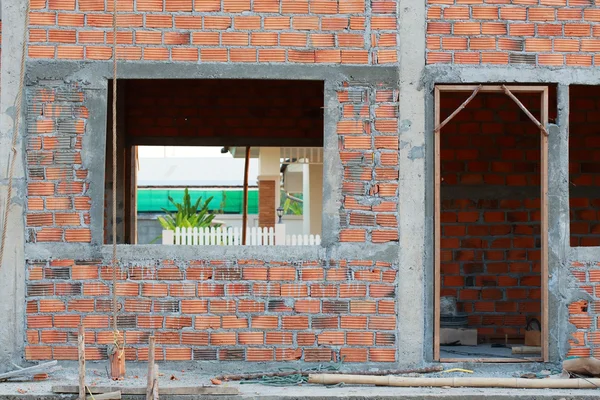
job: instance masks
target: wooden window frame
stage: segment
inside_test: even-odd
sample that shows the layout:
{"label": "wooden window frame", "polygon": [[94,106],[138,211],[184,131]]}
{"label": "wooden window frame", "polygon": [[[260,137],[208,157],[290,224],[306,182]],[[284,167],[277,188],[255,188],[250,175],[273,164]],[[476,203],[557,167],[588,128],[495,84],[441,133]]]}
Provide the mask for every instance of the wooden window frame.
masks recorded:
{"label": "wooden window frame", "polygon": [[[508,85],[436,85],[434,90],[435,110],[435,120],[434,139],[435,143],[434,168],[434,220],[434,260],[435,265],[434,300],[434,360],[441,362],[464,362],[513,363],[549,361],[548,338],[548,197],[548,134],[547,130],[548,120],[548,86]],[[448,122],[474,98],[479,93],[505,93],[517,104],[540,129],[541,145],[540,171],[541,177],[541,218],[540,225],[541,247],[541,338],[541,357],[507,358],[440,358],[440,327],[441,253],[441,194],[440,135],[442,127]],[[472,92],[471,96],[454,112],[444,121],[440,122],[440,97],[442,92]],[[529,93],[540,94],[541,100],[541,121],[537,121],[512,93]]]}

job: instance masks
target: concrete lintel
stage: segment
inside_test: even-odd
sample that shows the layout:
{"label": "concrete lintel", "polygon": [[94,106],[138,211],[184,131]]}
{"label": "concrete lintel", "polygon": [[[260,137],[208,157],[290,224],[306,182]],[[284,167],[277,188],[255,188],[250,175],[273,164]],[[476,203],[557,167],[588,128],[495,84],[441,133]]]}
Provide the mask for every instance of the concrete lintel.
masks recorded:
{"label": "concrete lintel", "polygon": [[589,262],[594,262],[596,263],[600,261],[600,247],[596,246],[590,247],[570,247],[568,261]]}
{"label": "concrete lintel", "polygon": [[579,84],[596,85],[600,84],[600,70],[596,68],[554,68],[532,67],[514,65],[508,66],[464,66],[439,64],[426,66],[423,76],[423,84],[430,87],[436,84],[448,83],[449,84],[493,82],[528,83],[543,84],[541,83]]}
{"label": "concrete lintel", "polygon": [[[201,64],[181,63],[171,63],[167,64],[155,62],[121,61],[118,66],[118,79],[268,79],[323,80],[342,81],[347,80],[380,83],[397,82],[398,69],[394,67],[366,66],[317,65],[233,64],[227,64],[205,63]],[[27,71],[28,82],[33,82],[41,79],[48,80],[68,80],[84,82],[93,87],[104,80],[112,78],[112,63],[99,61],[91,62],[54,61],[29,61]]]}
{"label": "concrete lintel", "polygon": [[[366,254],[375,261],[396,262],[397,258],[397,244],[346,244],[335,247],[326,248],[319,246],[201,246],[135,245],[117,245],[117,256],[120,262],[127,263],[143,262],[149,260],[178,260],[182,261],[197,260],[225,260],[234,261],[240,259],[254,259],[266,261],[293,261],[340,260],[364,259]],[[26,244],[26,259],[35,261],[57,259],[95,260],[109,262],[112,257],[112,246],[108,245],[100,246],[92,246],[88,244],[45,244]]]}

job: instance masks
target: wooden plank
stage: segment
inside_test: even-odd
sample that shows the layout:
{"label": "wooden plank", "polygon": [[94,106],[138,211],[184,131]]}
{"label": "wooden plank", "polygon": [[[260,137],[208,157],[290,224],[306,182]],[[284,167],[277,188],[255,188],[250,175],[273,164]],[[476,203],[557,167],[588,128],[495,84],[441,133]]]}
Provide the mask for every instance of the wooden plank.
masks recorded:
{"label": "wooden plank", "polygon": [[[217,386],[174,386],[172,387],[163,387],[159,389],[159,395],[236,395],[240,394],[239,390],[235,387]],[[106,386],[92,386],[87,388],[94,394],[120,391],[122,395],[146,395],[146,386],[132,387]],[[57,385],[52,387],[52,392],[58,394],[77,394],[79,389],[77,385]]]}
{"label": "wooden plank", "polygon": [[[436,89],[439,89],[440,92],[467,92],[475,90],[479,85],[436,85]],[[545,86],[512,85],[505,85],[511,92],[532,93],[543,93]],[[504,92],[503,85],[482,85],[480,92]]]}
{"label": "wooden plank", "polygon": [[[441,132],[434,132],[434,198],[434,291],[434,360],[440,360],[440,302],[441,280],[441,267],[440,263],[441,249],[441,225],[440,221],[441,213],[441,206],[440,189],[441,177],[440,136]],[[440,89],[436,86],[434,91],[435,107],[435,127],[439,126],[441,117],[440,102]]]}
{"label": "wooden plank", "polygon": [[115,392],[111,392],[107,393],[97,394],[93,396],[87,396],[86,400],[120,400],[121,398],[121,394],[120,390]]}
{"label": "wooden plank", "polygon": [[[39,373],[45,372],[51,369],[59,363],[55,360],[49,362],[30,367],[25,368],[21,368],[17,370],[8,372],[6,373],[0,374],[0,382],[13,378],[17,377],[32,376]],[[78,386],[73,386],[77,389],[72,393],[78,393],[79,391]]]}
{"label": "wooden plank", "polygon": [[[542,355],[543,361],[548,362],[549,358],[548,339],[549,335],[548,322],[548,281],[549,277],[548,262],[549,244],[548,233],[548,137],[540,134],[541,138],[541,191],[541,251],[542,256],[541,263],[541,282],[542,334]],[[548,87],[545,87],[541,97],[541,123],[545,128],[548,124]]]}

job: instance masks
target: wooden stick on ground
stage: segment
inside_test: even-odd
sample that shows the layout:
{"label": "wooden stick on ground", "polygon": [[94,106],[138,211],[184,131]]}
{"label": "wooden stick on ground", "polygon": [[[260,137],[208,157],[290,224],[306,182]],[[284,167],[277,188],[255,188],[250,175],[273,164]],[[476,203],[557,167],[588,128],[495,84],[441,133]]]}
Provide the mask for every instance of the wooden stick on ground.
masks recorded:
{"label": "wooden stick on ground", "polygon": [[506,378],[461,377],[449,378],[418,378],[387,376],[334,375],[328,374],[310,374],[308,382],[317,384],[330,385],[342,383],[351,384],[403,387],[469,387],[488,388],[492,387],[501,388],[527,388],[531,389],[535,388],[540,389],[551,388],[574,389],[595,389],[600,387],[600,379],[595,378],[585,379],[540,379]]}
{"label": "wooden stick on ground", "polygon": [[86,400],[86,386],[85,379],[86,371],[85,348],[85,331],[83,325],[79,325],[78,332],[78,350],[79,372],[79,400]]}
{"label": "wooden stick on ground", "polygon": [[[443,366],[436,366],[427,368],[407,369],[401,370],[393,369],[389,370],[371,371],[342,372],[340,371],[328,371],[327,374],[365,375],[375,376],[388,375],[398,375],[412,373],[426,373],[439,372],[443,370]],[[311,374],[315,374],[315,372],[299,371],[287,371],[283,372],[258,373],[235,375],[222,375],[215,378],[224,381],[235,381],[259,379],[263,377],[282,377],[301,374],[299,375],[307,376]]]}
{"label": "wooden stick on ground", "polygon": [[152,400],[153,396],[154,373],[155,357],[155,337],[151,335],[149,339],[148,360],[147,387],[146,390],[146,400]]}

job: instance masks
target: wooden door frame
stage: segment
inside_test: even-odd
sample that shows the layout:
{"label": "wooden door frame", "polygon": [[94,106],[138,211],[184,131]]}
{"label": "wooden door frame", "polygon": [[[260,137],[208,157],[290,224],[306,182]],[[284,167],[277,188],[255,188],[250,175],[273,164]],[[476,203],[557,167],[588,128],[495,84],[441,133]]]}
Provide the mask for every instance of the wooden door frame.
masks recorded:
{"label": "wooden door frame", "polygon": [[[462,362],[466,361],[479,362],[545,362],[549,362],[548,336],[549,332],[548,327],[548,133],[546,128],[548,124],[548,86],[508,85],[436,85],[434,90],[435,110],[434,149],[434,264],[434,360],[442,362]],[[541,247],[541,338],[541,357],[515,358],[440,359],[440,326],[441,254],[441,189],[440,140],[441,128],[473,99],[479,92],[486,93],[505,93],[514,100],[517,104],[540,128],[541,146],[540,170],[541,178],[541,218],[540,225]],[[452,114],[445,121],[441,122],[440,95],[444,92],[472,92],[471,96]],[[541,100],[541,121],[537,121],[511,93],[533,93],[540,94]]]}

